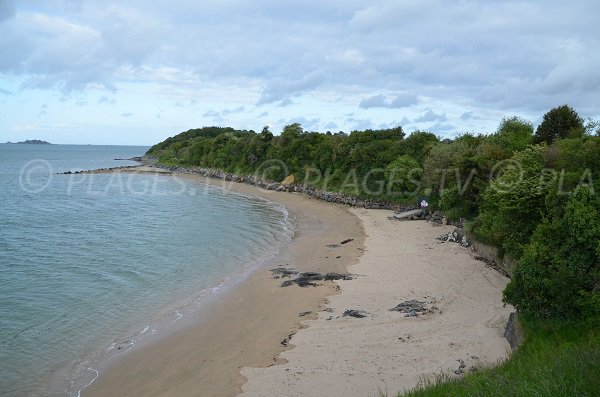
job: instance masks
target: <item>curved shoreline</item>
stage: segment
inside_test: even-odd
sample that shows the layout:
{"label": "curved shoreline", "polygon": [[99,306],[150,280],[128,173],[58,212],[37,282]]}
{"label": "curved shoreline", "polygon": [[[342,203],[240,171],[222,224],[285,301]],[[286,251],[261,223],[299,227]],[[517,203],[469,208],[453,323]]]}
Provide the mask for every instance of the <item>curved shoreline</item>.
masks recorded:
{"label": "curved shoreline", "polygon": [[[204,310],[216,299],[244,281],[247,275],[259,269],[264,261],[275,256],[279,250],[290,242],[293,235],[294,226],[285,207],[268,199],[243,193],[225,191],[217,186],[203,186],[195,181],[189,181],[190,191],[219,196],[237,198],[242,205],[248,202],[258,202],[259,212],[263,206],[273,210],[273,224],[268,236],[274,239],[270,244],[261,246],[261,250],[253,253],[252,260],[245,254],[245,260],[239,261],[239,266],[220,276],[206,281],[200,278],[201,288],[195,282],[196,288],[183,294],[178,294],[176,300],[168,300],[159,306],[137,310],[143,314],[143,319],[122,318],[120,322],[123,327],[109,337],[100,332],[98,343],[85,345],[84,349],[79,349],[74,352],[70,361],[56,365],[52,375],[47,378],[41,378],[39,390],[50,395],[65,395],[78,396],[84,391],[115,362],[117,362],[130,351],[154,343],[160,338],[186,326],[189,318],[194,317],[195,313]],[[248,210],[255,209],[253,204]],[[236,216],[230,217],[235,222]],[[254,239],[250,234],[249,239]]]}
{"label": "curved shoreline", "polygon": [[[174,173],[175,176],[199,181],[245,194],[262,197],[285,206],[297,222],[296,236],[276,257],[267,261],[262,269],[254,272],[232,290],[213,303],[210,311],[198,315],[189,325],[156,342],[131,351],[104,370],[96,381],[82,391],[81,396],[158,395],[197,395],[200,389],[203,395],[233,396],[239,393],[244,380],[238,370],[244,366],[267,366],[275,363],[277,355],[288,348],[286,340],[300,327],[300,320],[315,314],[327,296],[336,292],[336,284],[328,281],[318,288],[280,287],[281,281],[273,279],[267,269],[285,265],[298,271],[345,272],[347,266],[354,264],[360,255],[364,236],[360,222],[344,207],[308,198],[299,194],[268,191],[235,182],[214,180],[195,175]],[[352,237],[354,242],[336,248],[326,247]]]}
{"label": "curved shoreline", "polygon": [[344,283],[341,293],[332,297],[326,311],[319,312],[319,318],[305,322],[307,326],[295,335],[296,348],[282,353],[281,357],[285,364],[262,368],[246,367],[241,371],[249,380],[243,386],[243,397],[309,396],[314,397],[339,395],[350,396],[380,395],[382,391],[392,396],[415,387],[422,381],[431,381],[441,374],[456,377],[479,368],[494,365],[510,356],[511,348],[504,336],[504,327],[512,309],[503,305],[501,293],[508,281],[505,276],[476,259],[472,251],[457,244],[440,241],[435,238],[452,230],[450,226],[433,226],[423,221],[395,221],[388,219],[392,212],[360,209],[351,209],[364,223],[366,235],[366,252],[349,271],[363,275],[358,279]]}

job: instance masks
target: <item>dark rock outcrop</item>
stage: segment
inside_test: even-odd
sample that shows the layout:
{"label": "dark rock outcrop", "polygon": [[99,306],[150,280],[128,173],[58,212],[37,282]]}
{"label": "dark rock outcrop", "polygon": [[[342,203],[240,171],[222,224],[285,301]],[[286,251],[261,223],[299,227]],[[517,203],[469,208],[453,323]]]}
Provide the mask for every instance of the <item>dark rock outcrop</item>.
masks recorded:
{"label": "dark rock outcrop", "polygon": [[329,273],[328,273],[324,276],[324,280],[332,280],[330,281],[337,280],[351,280],[353,279],[353,275],[349,274],[343,274],[331,272]]}
{"label": "dark rock outcrop", "polygon": [[426,302],[422,301],[413,300],[409,300],[399,304],[389,311],[397,311],[405,314],[405,317],[416,317],[421,314],[427,312],[426,306]]}
{"label": "dark rock outcrop", "polygon": [[368,313],[364,311],[360,310],[352,309],[348,309],[347,311],[346,309],[342,315],[343,317],[347,317],[362,318],[367,317]]}
{"label": "dark rock outcrop", "polygon": [[520,347],[524,340],[524,334],[521,326],[518,321],[518,315],[516,312],[512,312],[509,317],[504,334],[504,336],[510,344],[512,350],[514,351]]}
{"label": "dark rock outcrop", "polygon": [[279,267],[271,270],[273,277],[277,279],[282,278],[292,278],[283,282],[280,287],[288,287],[293,285],[297,285],[301,287],[316,286],[318,281],[353,280],[353,275],[349,274],[333,273],[335,272],[324,274],[316,272],[300,272],[290,269]]}
{"label": "dark rock outcrop", "polygon": [[446,242],[450,242],[457,243],[464,247],[469,247],[470,243],[467,239],[465,233],[464,228],[460,227],[456,227],[454,230],[446,234],[437,237],[437,241],[438,240]]}

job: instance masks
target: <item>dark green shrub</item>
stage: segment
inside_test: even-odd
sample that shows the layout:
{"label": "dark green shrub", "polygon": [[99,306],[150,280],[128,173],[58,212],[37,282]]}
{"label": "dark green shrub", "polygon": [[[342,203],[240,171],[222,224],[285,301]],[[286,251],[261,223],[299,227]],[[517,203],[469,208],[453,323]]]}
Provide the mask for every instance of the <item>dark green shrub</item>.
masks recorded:
{"label": "dark green shrub", "polygon": [[591,186],[582,186],[574,192],[567,204],[563,216],[544,221],[537,227],[530,244],[525,247],[523,255],[519,261],[513,277],[503,294],[505,302],[512,304],[520,311],[526,314],[539,317],[558,317],[571,318],[597,316],[600,312],[600,199]]}
{"label": "dark green shrub", "polygon": [[544,214],[545,204],[544,199],[549,188],[541,178],[544,166],[543,159],[544,146],[532,146],[523,151],[518,153],[508,161],[498,164],[495,173],[501,173],[490,184],[483,194],[483,202],[479,218],[479,226],[475,231],[477,236],[486,242],[499,246],[512,257],[517,258],[521,256],[523,246],[529,243],[530,238]]}

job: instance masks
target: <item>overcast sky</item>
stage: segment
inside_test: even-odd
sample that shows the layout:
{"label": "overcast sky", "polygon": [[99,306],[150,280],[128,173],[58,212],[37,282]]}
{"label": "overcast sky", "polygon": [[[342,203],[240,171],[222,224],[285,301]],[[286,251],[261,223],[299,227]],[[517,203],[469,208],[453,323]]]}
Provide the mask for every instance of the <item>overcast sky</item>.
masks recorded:
{"label": "overcast sky", "polygon": [[57,143],[127,144],[150,145],[186,129],[212,125],[259,130],[266,124],[276,133],[286,124],[299,121],[307,130],[332,131],[401,126],[408,132],[421,128],[449,138],[463,132],[493,132],[503,117],[518,115],[536,124],[551,107],[569,103],[583,118],[600,116],[600,1],[468,1],[412,0],[408,1],[308,0],[182,0],[172,1],[0,0],[0,141],[40,138]]}

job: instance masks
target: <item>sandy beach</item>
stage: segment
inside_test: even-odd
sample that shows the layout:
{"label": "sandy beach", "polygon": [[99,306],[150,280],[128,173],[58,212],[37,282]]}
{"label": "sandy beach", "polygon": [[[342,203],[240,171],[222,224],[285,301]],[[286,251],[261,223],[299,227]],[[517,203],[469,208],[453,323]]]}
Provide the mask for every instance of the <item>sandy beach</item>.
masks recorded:
{"label": "sandy beach", "polygon": [[[361,222],[345,207],[307,198],[302,195],[262,190],[249,185],[211,180],[198,176],[177,174],[178,177],[192,178],[202,182],[224,187],[241,193],[261,196],[285,206],[298,226],[293,240],[281,250],[277,257],[267,261],[261,269],[254,272],[243,282],[211,305],[210,310],[202,313],[187,326],[147,346],[128,352],[107,368],[101,370],[100,376],[88,387],[82,391],[81,396],[238,396],[245,379],[239,372],[243,366],[259,367],[273,365],[279,353],[292,347],[281,343],[299,329],[301,319],[315,317],[326,296],[336,293],[336,282],[328,281],[317,287],[280,287],[282,280],[274,279],[269,269],[281,266],[300,271],[331,272],[344,272],[349,265],[355,264],[362,253],[364,236]],[[338,243],[351,237],[353,242],[342,245]],[[333,249],[326,245],[339,245]]]}
{"label": "sandy beach", "polygon": [[[280,253],[233,290],[212,305],[209,312],[199,316],[191,325],[140,349],[133,350],[103,371],[98,379],[82,392],[82,396],[235,396],[243,392],[243,396],[371,396],[383,390],[393,395],[398,391],[415,387],[421,379],[433,379],[436,374],[468,371],[472,368],[492,365],[509,356],[510,347],[502,335],[511,308],[502,306],[501,293],[508,279],[476,260],[468,249],[436,240],[437,236],[453,229],[448,226],[435,227],[423,221],[390,221],[391,211],[353,209],[312,199],[296,194],[266,191],[247,185],[176,174],[248,194],[262,196],[286,206],[297,224],[296,236]],[[269,269],[280,266],[300,271],[347,272],[357,275],[352,281],[323,281],[319,287],[280,287],[282,279],[274,279]],[[423,302],[426,307],[414,317],[390,309],[410,299]],[[363,319],[342,315],[347,310],[358,310],[364,314]],[[354,239],[349,244],[339,244],[345,239]]]}
{"label": "sandy beach", "polygon": [[[414,387],[423,379],[434,379],[436,374],[445,373],[456,377],[455,372],[467,372],[474,367],[490,366],[507,357],[511,349],[502,334],[511,308],[502,306],[501,293],[508,279],[474,259],[471,252],[457,244],[440,242],[436,237],[453,229],[449,226],[435,227],[424,221],[389,221],[390,211],[351,209],[363,224],[366,232],[365,253],[349,271],[362,276],[343,284],[342,293],[331,297],[318,319],[305,322],[306,328],[299,331],[292,340],[295,347],[279,356],[287,363],[266,368],[244,368],[241,373],[249,379],[243,386],[243,396],[376,396],[385,391],[389,396]],[[390,309],[408,300],[425,302],[426,312],[414,317]],[[349,309],[364,311],[364,318],[346,317],[342,314]]]}

